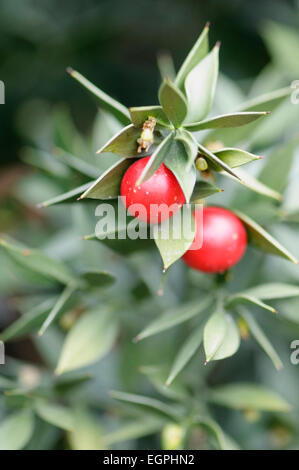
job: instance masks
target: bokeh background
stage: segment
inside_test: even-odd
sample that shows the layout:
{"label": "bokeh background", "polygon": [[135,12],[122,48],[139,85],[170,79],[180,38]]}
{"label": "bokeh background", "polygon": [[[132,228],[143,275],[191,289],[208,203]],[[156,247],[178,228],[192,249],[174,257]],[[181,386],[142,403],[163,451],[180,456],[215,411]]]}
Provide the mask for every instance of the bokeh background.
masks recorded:
{"label": "bokeh background", "polygon": [[[211,45],[221,39],[220,66],[221,74],[215,110],[226,113],[243,99],[289,85],[294,80],[299,80],[299,2],[294,0],[149,0],[128,1],[106,0],[2,0],[0,6],[0,79],[5,83],[6,101],[0,108],[1,169],[0,176],[0,232],[8,233],[31,246],[37,246],[77,268],[86,258],[96,263],[98,254],[103,266],[113,271],[124,283],[117,283],[117,295],[124,295],[128,289],[132,289],[130,297],[124,297],[128,310],[131,300],[148,299],[159,261],[157,256],[145,275],[142,270],[143,259],[134,260],[138,276],[109,252],[95,252],[94,247],[83,247],[79,237],[92,232],[94,219],[89,219],[80,206],[70,210],[61,205],[44,211],[37,209],[36,204],[88,181],[96,176],[94,167],[84,166],[83,176],[76,169],[49,157],[54,144],[85,159],[85,163],[104,169],[105,164],[95,160],[94,152],[115,129],[115,122],[102,118],[97,101],[66,73],[66,67],[71,66],[127,106],[156,104],[157,89],[161,80],[156,58],[171,54],[176,70],[207,21],[211,22]],[[136,375],[138,354],[146,364],[172,353],[174,345],[182,336],[169,336],[162,346],[160,340],[135,351],[128,342],[142,323],[136,310],[127,312],[128,322],[123,333],[125,339],[122,351],[91,371],[95,377],[95,385],[77,396],[79,403],[84,397],[109,429],[116,429],[123,414],[107,400],[107,391],[112,387],[147,393],[150,389]],[[22,336],[6,346],[10,359],[6,372],[8,378],[16,376],[23,387],[37,383],[41,376],[54,368],[62,342],[62,330],[68,330],[68,321],[73,322],[77,312],[57,328],[53,327],[42,340]],[[298,448],[299,430],[291,419],[272,416],[260,419],[254,413],[245,417],[218,410],[217,418],[245,448]],[[238,358],[223,367],[217,365],[209,378],[209,384],[226,382],[234,379],[260,381],[278,390],[298,406],[298,373],[295,367],[289,365],[283,375],[278,376],[267,358],[260,359],[261,351],[246,346]],[[17,274],[1,251],[0,266],[0,329],[4,329],[49,293],[48,287],[36,291],[29,278]],[[252,261],[250,254],[235,276],[235,289],[262,278],[266,283],[273,280],[298,283],[299,276],[293,267],[288,267],[281,261],[267,261],[259,255]],[[281,113],[254,138],[251,149],[259,151],[285,143],[297,132],[299,108],[287,101],[282,107]],[[266,317],[262,322],[287,362],[289,341],[299,335],[298,318],[298,302],[289,302],[284,307],[285,322],[278,325]],[[38,421],[28,448],[80,448],[80,438],[67,439],[56,430]],[[178,267],[164,298],[157,301],[160,310],[184,297],[184,272]],[[298,230],[295,225],[277,231],[277,235],[298,255]],[[289,206],[298,209],[298,164],[297,160],[288,199]],[[156,435],[147,440],[129,441],[124,448],[159,448],[159,439]],[[272,209],[252,199],[252,206],[261,222],[271,220]],[[18,406],[18,397],[7,401],[0,399],[0,419]],[[194,437],[196,445],[209,448],[206,437],[201,434]],[[191,381],[197,368],[186,374]],[[140,317],[150,319],[145,308]],[[226,202],[232,196],[228,187]],[[239,203],[249,204],[240,196]],[[70,404],[64,395],[61,402]]]}

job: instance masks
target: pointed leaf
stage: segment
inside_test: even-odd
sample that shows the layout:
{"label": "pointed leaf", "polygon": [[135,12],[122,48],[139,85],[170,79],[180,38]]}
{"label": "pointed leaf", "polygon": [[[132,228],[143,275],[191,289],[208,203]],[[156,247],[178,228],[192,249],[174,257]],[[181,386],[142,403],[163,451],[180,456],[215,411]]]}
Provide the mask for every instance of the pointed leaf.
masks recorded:
{"label": "pointed leaf", "polygon": [[219,405],[231,408],[244,410],[248,409],[264,411],[281,412],[286,412],[290,411],[290,406],[284,399],[274,392],[260,385],[243,383],[236,383],[227,385],[215,388],[209,391],[208,400]]}
{"label": "pointed leaf", "polygon": [[194,188],[191,198],[191,202],[203,199],[218,192],[222,192],[223,190],[218,188],[212,184],[206,181],[197,181]]}
{"label": "pointed leaf", "polygon": [[64,406],[58,405],[39,400],[35,405],[35,410],[39,416],[41,418],[45,421],[64,430],[71,431],[74,429],[74,415],[71,409]]}
{"label": "pointed leaf", "polygon": [[183,255],[190,247],[194,239],[196,228],[191,206],[183,206],[185,210],[180,210],[172,217],[154,226],[153,231],[154,239],[163,261],[164,269],[168,269],[173,263],[183,256]]}
{"label": "pointed leaf", "polygon": [[[208,145],[210,142],[221,141],[224,146],[232,146],[239,142],[247,141],[261,124],[262,126],[265,120],[259,119],[243,127],[228,129],[216,129],[207,135],[204,140],[204,145]],[[262,112],[266,111],[271,112],[275,110],[291,92],[291,88],[284,88],[263,95],[243,103],[239,111],[244,112]]]}
{"label": "pointed leaf", "polygon": [[195,354],[202,342],[203,338],[203,327],[202,325],[194,331],[186,340],[176,356],[170,372],[165,385],[169,386],[173,381]]}
{"label": "pointed leaf", "polygon": [[211,302],[211,298],[207,297],[201,302],[196,301],[190,302],[181,306],[177,308],[166,312],[157,318],[136,336],[135,341],[139,341],[145,338],[161,332],[173,327],[186,321],[201,313],[209,306]]}
{"label": "pointed leaf", "polygon": [[[196,180],[196,171],[194,165],[190,166],[190,154],[186,150],[186,143],[183,143],[179,140],[175,139],[172,142],[168,152],[165,157],[164,163],[173,173],[178,181],[184,193],[187,202],[189,202]],[[194,149],[190,148],[191,156],[194,155]]]}
{"label": "pointed leaf", "polygon": [[209,44],[208,43],[208,39],[209,25],[208,22],[194,45],[187,56],[182,65],[176,77],[175,82],[178,87],[182,89],[184,88],[184,83],[187,76],[191,71],[208,53]]}
{"label": "pointed leaf", "polygon": [[264,300],[271,299],[278,299],[282,298],[295,297],[299,296],[299,287],[295,285],[279,283],[265,283],[267,284],[262,284],[255,287],[250,288],[245,291],[248,295],[252,295]]}
{"label": "pointed leaf", "polygon": [[216,86],[218,74],[218,62],[219,44],[216,44],[213,50],[196,66],[188,74],[185,81],[185,88],[188,101],[188,112],[185,122],[190,123],[200,121],[207,116],[211,108],[213,102]]}
{"label": "pointed leaf", "polygon": [[252,315],[243,308],[240,313],[244,319],[248,326],[253,336],[261,347],[271,360],[278,371],[283,367],[283,365],[277,353],[268,339]]}
{"label": "pointed leaf", "polygon": [[223,161],[214,153],[205,148],[205,147],[198,143],[198,148],[200,152],[200,153],[204,154],[213,165],[221,167],[223,170],[238,180],[239,178],[237,175],[235,171],[234,171]]}
{"label": "pointed leaf", "polygon": [[77,289],[78,287],[78,283],[74,284],[67,285],[57,300],[57,301],[51,310],[49,314],[42,325],[39,331],[39,336],[43,335],[47,329],[55,320],[65,305],[66,303],[72,295]]}
{"label": "pointed leaf", "polygon": [[88,189],[93,183],[93,181],[90,182],[85,184],[73,189],[73,190],[67,192],[58,196],[56,196],[48,200],[38,204],[38,208],[43,208],[50,207],[50,206],[62,203],[69,203],[76,202],[78,198],[78,196]]}
{"label": "pointed leaf", "polygon": [[114,164],[109,168],[91,185],[88,188],[80,197],[79,200],[86,198],[97,199],[109,199],[114,198],[120,195],[120,188],[122,179],[126,171],[133,162],[131,159],[122,159]]}
{"label": "pointed leaf", "polygon": [[11,239],[8,240],[0,239],[0,246],[2,246],[8,255],[18,264],[29,270],[37,273],[47,279],[58,281],[65,284],[76,281],[66,266],[58,260],[55,260],[44,253],[38,250],[28,248]]}
{"label": "pointed leaf", "polygon": [[[219,159],[231,168],[235,168],[253,161],[258,160],[262,158],[251,153],[244,150],[232,148],[224,148],[213,152]],[[210,161],[210,166],[213,170],[218,171],[222,171],[222,167],[218,164],[216,164],[212,161]]]}
{"label": "pointed leaf", "polygon": [[183,126],[189,131],[193,132],[206,129],[226,128],[239,127],[248,124],[268,114],[268,112],[241,112],[237,113],[226,114],[222,115],[199,122],[190,123]]}
{"label": "pointed leaf", "polygon": [[282,198],[281,194],[267,186],[262,183],[250,174],[246,172],[242,169],[239,168],[234,170],[235,175],[228,174],[227,172],[222,172],[223,175],[229,177],[238,183],[257,193],[269,198],[274,199],[281,202]]}
{"label": "pointed leaf", "polygon": [[67,70],[69,74],[79,82],[93,94],[98,98],[102,107],[110,112],[115,116],[124,124],[129,124],[129,113],[127,108],[123,105],[108,95],[100,89],[94,85],[88,80],[78,72],[69,67]]}
{"label": "pointed leaf", "polygon": [[289,260],[297,264],[297,261],[289,251],[285,248],[265,230],[258,224],[251,219],[251,218],[237,210],[233,210],[236,214],[241,220],[245,225],[249,241],[254,244],[263,251],[276,255]]}
{"label": "pointed leaf", "polygon": [[129,108],[132,124],[133,122],[134,126],[139,128],[143,126],[144,122],[150,118],[148,117],[153,117],[157,119],[157,124],[163,127],[169,127],[170,125],[169,119],[167,117],[161,106],[155,105],[157,106],[153,106],[133,107]]}
{"label": "pointed leaf", "polygon": [[171,145],[174,138],[173,132],[168,134],[168,135],[160,144],[155,150],[148,161],[139,179],[136,184],[137,186],[141,184],[152,176],[161,165],[170,151]]}
{"label": "pointed leaf", "polygon": [[25,409],[21,410],[9,416],[3,420],[0,425],[0,450],[18,450],[23,449],[32,436],[34,425],[33,416],[31,410]]}
{"label": "pointed leaf", "polygon": [[204,330],[204,346],[206,357],[206,362],[213,360],[219,360],[233,355],[239,347],[240,341],[240,337],[238,329],[231,315],[221,312],[215,312],[210,318],[206,324]]}
{"label": "pointed leaf", "polygon": [[42,324],[47,317],[49,312],[56,301],[53,299],[49,299],[38,305],[33,309],[27,313],[25,313],[13,323],[9,326],[1,333],[0,337],[2,341],[6,342],[12,339],[16,339],[25,335],[31,333],[35,332]]}
{"label": "pointed leaf", "polygon": [[117,154],[123,157],[133,158],[141,155],[137,151],[138,147],[137,140],[140,136],[140,129],[135,127],[132,123],[124,128],[116,134],[101,148],[97,151],[97,155],[105,152],[109,152]]}
{"label": "pointed leaf", "polygon": [[227,299],[226,304],[227,307],[231,307],[240,303],[251,304],[255,305],[270,311],[273,313],[277,313],[275,309],[269,305],[266,304],[256,297],[252,295],[250,295],[245,292],[240,292],[240,293],[232,295]]}
{"label": "pointed leaf", "polygon": [[84,313],[78,320],[67,335],[62,349],[57,368],[57,373],[59,374],[88,365],[97,361],[107,354],[113,345],[117,334],[117,325],[115,319],[110,311],[101,307]]}
{"label": "pointed leaf", "polygon": [[186,158],[187,162],[186,165],[184,160],[185,172],[190,172],[190,170],[198,153],[198,148],[196,140],[193,138],[192,134],[184,129],[179,129],[177,132],[175,139],[176,140],[182,143],[184,147],[186,155],[184,159],[185,160]]}
{"label": "pointed leaf", "polygon": [[187,103],[185,98],[182,92],[173,84],[167,79],[164,80],[159,90],[159,101],[165,113],[169,119],[176,128],[180,127],[185,118],[187,114]]}
{"label": "pointed leaf", "polygon": [[165,403],[155,399],[149,397],[117,391],[111,391],[110,396],[115,399],[127,403],[131,404],[146,410],[150,408],[151,412],[166,417],[171,418],[176,420],[180,417],[181,413],[178,411],[176,406],[170,406]]}

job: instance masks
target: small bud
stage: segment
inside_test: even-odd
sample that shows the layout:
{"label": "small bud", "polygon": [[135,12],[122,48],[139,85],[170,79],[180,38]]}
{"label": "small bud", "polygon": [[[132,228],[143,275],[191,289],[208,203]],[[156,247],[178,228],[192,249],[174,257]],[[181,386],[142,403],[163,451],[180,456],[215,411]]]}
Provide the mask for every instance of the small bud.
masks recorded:
{"label": "small bud", "polygon": [[164,450],[178,450],[182,448],[183,446],[183,442],[185,435],[185,431],[181,426],[174,424],[169,424],[165,425],[162,431],[161,441],[163,451]]}
{"label": "small bud", "polygon": [[198,157],[195,162],[196,168],[200,171],[206,171],[208,169],[208,165],[206,159],[202,157]]}
{"label": "small bud", "polygon": [[243,318],[239,317],[237,323],[241,338],[244,340],[248,339],[250,335],[249,327],[248,327],[247,323]]}

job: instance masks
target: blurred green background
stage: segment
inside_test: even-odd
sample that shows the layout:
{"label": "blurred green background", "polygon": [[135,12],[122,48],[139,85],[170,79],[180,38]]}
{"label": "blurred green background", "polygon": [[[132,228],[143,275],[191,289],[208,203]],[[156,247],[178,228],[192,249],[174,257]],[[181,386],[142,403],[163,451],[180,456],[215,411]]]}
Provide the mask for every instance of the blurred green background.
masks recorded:
{"label": "blurred green background", "polygon": [[[102,267],[116,275],[117,283],[107,291],[92,292],[89,297],[80,293],[58,324],[52,326],[41,339],[36,336],[37,324],[32,325],[31,339],[18,333],[17,339],[7,343],[8,362],[4,369],[5,378],[19,384],[21,391],[17,397],[0,397],[0,421],[15,409],[26,408],[28,398],[21,387],[45,385],[47,400],[62,403],[73,411],[84,402],[105,433],[120,429],[126,412],[108,397],[108,390],[114,388],[156,397],[162,391],[165,400],[176,398],[174,390],[165,391],[151,370],[140,375],[139,366],[173,362],[173,344],[181,343],[190,325],[138,345],[132,344],[132,337],[159,312],[205,293],[211,286],[211,278],[188,270],[178,261],[166,283],[164,297],[156,296],[161,276],[161,265],[157,252],[135,253],[127,259],[95,242],[83,243],[80,237],[94,231],[94,203],[63,205],[38,211],[36,204],[87,182],[105,168],[112,157],[95,158],[95,150],[114,133],[119,123],[99,110],[97,100],[66,74],[66,67],[71,66],[127,106],[156,104],[157,90],[161,80],[157,66],[157,55],[170,52],[177,69],[207,21],[211,22],[211,45],[221,39],[220,66],[221,73],[214,112],[230,112],[244,99],[287,86],[299,77],[299,2],[288,0],[199,0],[104,1],[88,0],[57,1],[2,0],[0,6],[0,78],[6,85],[6,104],[0,106],[1,171],[0,178],[0,230],[61,260],[77,272],[86,265]],[[258,318],[287,366],[279,374],[254,342],[242,342],[242,349],[232,358],[203,369],[203,352],[184,371],[181,385],[198,393],[199,403],[203,382],[211,386],[239,380],[261,383],[280,393],[296,408],[294,414],[285,418],[278,413],[262,416],[216,409],[214,415],[225,430],[245,448],[298,448],[299,437],[298,416],[298,370],[289,363],[289,342],[299,336],[298,299],[279,303],[282,320],[274,318],[256,308]],[[64,393],[53,374],[66,331],[90,304],[103,304],[120,297],[123,303],[119,308],[120,332],[117,346],[103,361],[84,370],[77,380],[88,384],[86,388]],[[275,218],[280,207],[274,202],[222,181],[225,193],[215,196],[215,203],[244,208],[261,223],[274,223],[273,233],[298,256],[298,160],[291,155],[289,168],[284,168],[286,179],[293,163],[283,209],[295,211],[294,224],[283,223]],[[19,272],[0,250],[0,328],[4,329],[25,312],[40,318],[34,309],[48,299],[55,300],[60,293],[57,285],[45,286],[27,273]],[[228,285],[234,291],[262,282],[299,282],[298,268],[284,261],[249,250]],[[249,149],[274,158],[277,146],[288,142],[298,131],[298,107],[286,100],[277,112],[250,137]],[[92,428],[90,421],[78,431],[80,437],[65,437],[61,430],[35,417],[35,430],[26,448],[80,448],[82,436],[86,436],[86,447],[93,445],[93,437],[86,432]],[[157,433],[152,437],[126,442],[125,448],[160,448],[160,438]],[[76,155],[82,164],[79,169],[51,154],[54,145]],[[201,431],[194,437],[197,448],[215,448]],[[91,373],[94,379],[91,384],[83,373]],[[258,162],[253,171],[259,172],[263,163]],[[112,440],[114,448],[123,444]],[[38,167],[34,170],[24,161]]]}
{"label": "blurred green background", "polygon": [[47,100],[50,105],[63,102],[71,107],[78,125],[83,130],[90,129],[96,110],[92,99],[87,98],[85,92],[66,75],[65,69],[69,65],[78,70],[107,92],[128,106],[150,104],[156,99],[156,91],[160,79],[156,64],[157,53],[170,50],[177,67],[207,21],[211,22],[211,44],[220,38],[224,46],[221,51],[221,71],[229,77],[240,82],[244,89],[248,89],[251,81],[270,61],[269,52],[263,39],[271,20],[298,28],[298,2],[291,0],[225,0],[184,0],[144,0],[124,2],[120,0],[67,0],[63,2],[56,0],[2,0],[0,7],[0,78],[6,84],[6,105],[0,107],[1,163],[10,163],[18,158],[19,147],[25,142],[22,133],[22,119],[34,120],[34,108],[26,108],[27,101],[39,99]]}

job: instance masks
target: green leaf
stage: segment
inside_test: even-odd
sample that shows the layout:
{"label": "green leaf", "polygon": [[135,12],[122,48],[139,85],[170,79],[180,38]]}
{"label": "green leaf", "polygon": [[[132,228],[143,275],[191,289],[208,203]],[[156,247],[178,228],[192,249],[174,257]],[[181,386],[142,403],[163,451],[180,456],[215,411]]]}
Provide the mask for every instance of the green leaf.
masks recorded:
{"label": "green leaf", "polygon": [[298,146],[299,141],[298,137],[293,139],[288,143],[278,147],[275,152],[267,157],[264,165],[259,175],[259,180],[266,185],[279,192],[282,193],[286,188],[290,172],[293,162],[295,154],[296,147]]}
{"label": "green leaf", "polygon": [[54,322],[58,315],[74,292],[76,291],[78,287],[78,283],[74,284],[71,284],[67,285],[60,295],[52,309],[42,325],[38,333],[39,336],[42,336],[50,325]]}
{"label": "green leaf", "polygon": [[122,159],[114,164],[109,168],[91,185],[88,188],[80,197],[79,200],[86,198],[97,199],[102,199],[102,200],[114,198],[120,195],[120,188],[122,179],[126,171],[132,163],[133,163],[131,159]]}
{"label": "green leaf", "polygon": [[55,404],[50,403],[45,401],[40,400],[35,403],[35,410],[39,417],[45,421],[64,430],[71,431],[74,429],[74,415],[71,409],[67,407]]}
{"label": "green leaf", "polygon": [[153,233],[154,239],[163,261],[164,270],[168,269],[173,263],[183,256],[183,255],[190,247],[194,239],[196,230],[195,221],[192,212],[191,206],[183,206],[184,210],[180,210],[170,218],[153,227]]}
{"label": "green leaf", "polygon": [[104,436],[104,441],[107,446],[126,441],[139,439],[139,438],[154,434],[161,430],[162,427],[166,420],[153,417],[147,417],[143,416],[142,420],[134,421],[129,422],[121,426],[117,429]]}
{"label": "green leaf", "polygon": [[281,194],[262,183],[254,177],[246,172],[242,169],[238,168],[239,169],[234,169],[235,176],[231,175],[226,172],[222,172],[223,175],[229,177],[238,183],[257,193],[280,202],[281,202],[282,198]]}
{"label": "green leaf", "polygon": [[218,423],[209,417],[205,417],[199,416],[200,417],[196,417],[195,422],[196,423],[212,432],[217,440],[221,450],[239,450],[239,446],[225,433],[224,432],[218,424]]}
{"label": "green leaf", "polygon": [[129,113],[127,108],[123,105],[108,95],[100,89],[94,85],[88,80],[78,72],[69,67],[67,70],[70,75],[74,78],[98,98],[102,107],[110,112],[115,116],[124,124],[128,124],[129,120]]}
{"label": "green leaf", "polygon": [[54,303],[54,299],[49,299],[38,305],[29,312],[24,314],[2,332],[0,336],[1,340],[5,342],[12,339],[16,339],[25,335],[33,332],[37,330],[42,324],[46,318]]}
{"label": "green leaf", "polygon": [[62,203],[67,203],[76,202],[78,198],[78,196],[88,189],[93,183],[93,181],[90,182],[80,186],[60,195],[54,197],[43,202],[38,204],[37,208],[45,208],[54,205]]}
{"label": "green leaf", "polygon": [[238,304],[244,304],[242,303],[248,304],[252,304],[260,307],[270,311],[273,313],[277,313],[275,309],[269,305],[268,305],[263,302],[258,298],[248,294],[245,292],[241,292],[231,296],[227,299],[226,304],[227,307],[231,307]]}
{"label": "green leaf", "polygon": [[53,156],[81,174],[85,175],[91,178],[96,178],[98,174],[98,168],[88,163],[84,160],[64,151],[63,149],[56,147],[53,150]]}
{"label": "green leaf", "polygon": [[74,416],[74,428],[68,435],[70,446],[72,450],[105,450],[106,446],[104,440],[103,432],[99,424],[94,418],[93,414],[87,410],[79,408],[81,409],[75,409]]}
{"label": "green leaf", "polygon": [[157,106],[153,106],[133,107],[129,108],[131,119],[134,126],[139,128],[143,126],[144,122],[150,118],[148,117],[153,117],[157,119],[157,124],[163,127],[169,127],[170,123],[168,118],[163,110],[161,106],[155,105]]}
{"label": "green leaf", "polygon": [[204,328],[204,346],[206,357],[206,363],[212,360],[219,360],[233,355],[238,350],[240,342],[240,338],[239,331],[231,315],[217,311],[208,320]]}
{"label": "green leaf", "polygon": [[89,287],[93,287],[100,288],[105,287],[114,283],[116,279],[115,278],[112,274],[106,271],[90,270],[86,271],[81,274],[81,278],[87,283]]}
{"label": "green leaf", "polygon": [[164,80],[159,90],[159,101],[165,113],[174,126],[176,128],[180,127],[185,118],[187,114],[187,103],[185,98],[182,92],[173,84],[167,79]]}
{"label": "green leaf", "polygon": [[185,80],[187,76],[194,68],[208,53],[209,46],[208,39],[209,25],[208,22],[197,40],[187,56],[178,72],[175,80],[175,84],[181,89],[185,88],[184,87]]}
{"label": "green leaf", "polygon": [[85,366],[99,360],[109,352],[115,341],[117,332],[117,324],[115,319],[110,310],[106,309],[102,307],[96,308],[85,313],[81,316],[72,328],[67,335],[62,349],[57,368],[56,373],[59,374]]}
{"label": "green leaf", "polygon": [[235,214],[239,217],[244,224],[247,231],[248,238],[249,242],[251,242],[263,251],[290,260],[296,264],[298,263],[295,257],[275,239],[265,230],[261,226],[255,222],[249,217],[241,212],[234,209]]}
{"label": "green leaf", "polygon": [[32,435],[34,426],[33,416],[31,410],[24,409],[21,411],[19,411],[9,416],[2,421],[0,425],[0,450],[19,450],[24,448],[30,439]]}
{"label": "green leaf", "polygon": [[177,354],[173,364],[166,382],[166,385],[169,386],[173,381],[195,354],[202,342],[203,336],[203,329],[202,325],[191,333],[191,334],[184,343]]}
{"label": "green leaf", "polygon": [[[187,163],[184,162],[185,172],[190,172],[191,169],[195,159],[198,153],[198,148],[196,140],[193,137],[191,133],[182,128],[177,131],[175,139],[176,140],[182,143],[184,147],[186,156],[184,157],[183,161],[187,159]],[[170,160],[172,160],[171,158],[170,156]]]}
{"label": "green leaf", "polygon": [[[213,152],[219,159],[231,168],[235,168],[253,161],[255,160],[259,160],[261,157],[255,155],[249,152],[240,149],[230,148],[224,148]],[[213,170],[218,171],[222,171],[222,167],[218,164],[216,164],[212,161],[210,161],[210,166]]]}
{"label": "green leaf", "polygon": [[222,169],[233,177],[239,180],[239,175],[238,177],[235,171],[234,171],[223,161],[214,153],[210,151],[206,148],[200,144],[198,142],[198,148],[200,152],[201,153],[206,156],[209,161],[210,162],[217,167],[218,166],[222,168]]}
{"label": "green leaf", "polygon": [[152,176],[161,165],[169,153],[174,137],[174,133],[169,133],[167,137],[165,138],[155,150],[151,156],[142,172],[142,173],[137,182],[136,185],[137,186],[141,184]]}
{"label": "green leaf", "polygon": [[177,420],[181,415],[176,406],[170,406],[165,403],[155,399],[149,397],[128,393],[116,391],[111,391],[110,394],[111,397],[120,401],[134,405],[146,410],[150,409],[152,413],[153,412],[159,415]]}
{"label": "green leaf", "polygon": [[[228,129],[216,129],[207,135],[204,140],[204,146],[220,140],[223,146],[232,146],[240,142],[247,141],[261,124],[262,126],[265,120],[257,120],[243,127]],[[238,111],[245,112],[262,112],[266,111],[271,112],[275,110],[291,92],[291,88],[284,88],[263,95],[246,102],[242,104],[242,105]]]}
{"label": "green leaf", "polygon": [[264,300],[271,299],[278,299],[290,297],[295,297],[299,296],[299,287],[295,285],[279,283],[267,283],[265,284],[261,284],[246,290],[245,293],[252,295],[259,298]]}
{"label": "green leaf", "polygon": [[222,192],[223,190],[218,188],[212,184],[206,181],[197,181],[195,185],[191,198],[191,202],[203,199],[218,192]]}
{"label": "green leaf", "polygon": [[[193,164],[190,168],[190,155],[186,150],[186,145],[179,140],[175,139],[171,142],[170,147],[165,157],[164,162],[167,167],[172,171],[179,183],[184,193],[187,202],[189,202],[196,180],[196,171]],[[191,149],[191,150],[194,156],[194,150]]]}
{"label": "green leaf", "polygon": [[0,246],[2,246],[6,252],[16,263],[29,270],[37,273],[47,279],[58,281],[64,284],[68,284],[76,280],[66,266],[58,260],[55,260],[39,250],[31,249],[22,245],[11,238],[8,240],[0,239]]}
{"label": "green leaf", "polygon": [[184,304],[180,306],[175,309],[170,310],[164,313],[152,322],[143,330],[136,336],[135,341],[139,341],[143,339],[151,336],[166,330],[182,323],[186,321],[203,312],[211,303],[211,297],[206,297],[202,302],[195,301]]}
{"label": "green leaf", "polygon": [[102,147],[97,151],[97,155],[105,152],[109,152],[117,154],[123,157],[132,158],[142,155],[137,152],[138,147],[137,140],[140,136],[140,129],[135,127],[132,123],[122,129],[117,133]]}
{"label": "green leaf", "polygon": [[217,43],[213,50],[197,65],[190,71],[185,80],[185,87],[188,103],[188,113],[184,123],[191,123],[200,121],[207,116],[211,108],[213,102],[216,86],[218,74],[218,62],[219,44]]}
{"label": "green leaf", "polygon": [[248,326],[253,336],[261,347],[271,360],[277,370],[280,370],[283,366],[282,362],[277,353],[268,339],[252,315],[244,309],[240,309],[240,313],[242,318],[244,319]]}
{"label": "green leaf", "polygon": [[186,124],[184,127],[188,130],[192,132],[208,129],[227,128],[238,127],[246,125],[268,114],[268,112],[241,112],[237,113],[226,114],[222,115],[202,121],[193,123]]}
{"label": "green leaf", "polygon": [[290,411],[291,407],[284,399],[274,392],[262,386],[248,383],[234,383],[209,390],[209,394],[207,396],[208,401],[223,406],[235,409],[244,410],[250,409],[251,410],[267,411],[272,412],[286,412]]}

